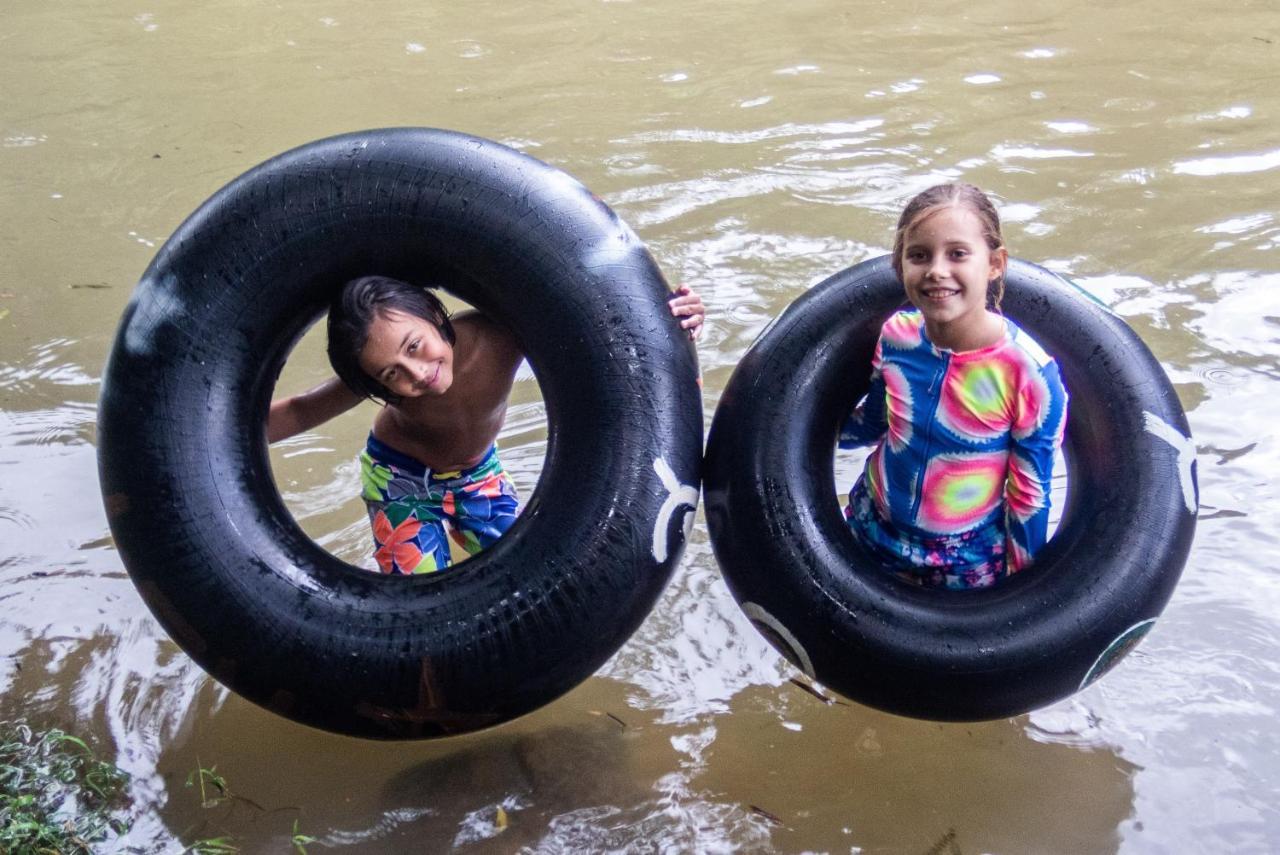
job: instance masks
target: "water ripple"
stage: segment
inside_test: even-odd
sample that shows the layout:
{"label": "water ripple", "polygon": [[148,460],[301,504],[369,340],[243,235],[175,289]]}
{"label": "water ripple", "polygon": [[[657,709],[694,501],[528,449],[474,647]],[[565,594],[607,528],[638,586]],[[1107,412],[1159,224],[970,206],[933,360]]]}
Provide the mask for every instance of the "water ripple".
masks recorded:
{"label": "water ripple", "polygon": [[65,361],[63,352],[78,342],[70,339],[55,339],[32,348],[28,361],[5,364],[0,363],[0,389],[26,396],[36,391],[41,384],[51,384],[59,386],[92,386],[98,384],[99,379],[87,373],[80,364]]}
{"label": "water ripple", "polygon": [[991,149],[991,156],[998,161],[1004,161],[1022,159],[1042,160],[1060,158],[1085,158],[1094,156],[1094,152],[1069,149],[1052,149],[1026,145],[998,144]]}
{"label": "water ripple", "polygon": [[788,667],[743,616],[718,573],[705,568],[710,546],[697,535],[686,550],[690,557],[680,566],[684,568],[636,635],[600,673],[633,684],[632,706],[661,712],[661,723],[684,725],[727,710],[729,701],[747,685],[781,685],[789,677]]}
{"label": "water ripple", "polygon": [[1280,167],[1280,149],[1259,154],[1248,154],[1210,157],[1179,161],[1173,164],[1173,173],[1178,174],[1208,177],[1226,175],[1247,174],[1272,170]]}
{"label": "water ripple", "polygon": [[878,118],[871,118],[856,122],[834,122],[819,124],[799,124],[789,123],[772,127],[734,131],[688,128],[648,131],[619,138],[612,141],[620,145],[632,145],[646,143],[690,142],[695,143],[713,143],[735,145],[798,137],[862,134],[883,126],[885,120]]}

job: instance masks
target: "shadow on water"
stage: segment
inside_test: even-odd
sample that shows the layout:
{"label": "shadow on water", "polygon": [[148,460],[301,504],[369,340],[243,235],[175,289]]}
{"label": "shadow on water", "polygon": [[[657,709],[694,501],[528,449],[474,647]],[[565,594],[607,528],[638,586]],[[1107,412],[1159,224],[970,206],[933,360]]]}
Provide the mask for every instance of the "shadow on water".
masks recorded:
{"label": "shadow on water", "polygon": [[795,688],[781,693],[786,705],[780,710],[778,690],[753,686],[734,699],[733,714],[719,719],[717,746],[753,746],[751,752],[735,748],[732,763],[714,759],[720,749],[712,746],[702,786],[751,807],[773,825],[772,841],[782,852],[803,849],[909,853],[1042,852],[1107,852],[1120,847],[1119,826],[1133,814],[1135,767],[1106,745],[1057,744],[1042,739],[1025,717],[973,724],[944,724],[908,719],[837,701],[826,705]]}
{"label": "shadow on water", "polygon": [[[357,740],[301,727],[231,696],[223,704],[197,709],[181,736],[162,748],[155,765],[168,795],[158,813],[169,835],[184,842],[226,835],[245,851],[285,851],[295,824],[320,845],[365,852],[439,851],[451,847],[477,851],[536,845],[561,818],[591,805],[590,814],[631,812],[650,799],[655,778],[672,764],[672,749],[644,736],[647,723],[629,715],[631,722],[571,701],[570,708],[538,713],[495,730],[436,742],[383,743]],[[198,789],[186,785],[187,778],[202,767],[223,778],[230,796],[219,799],[215,787],[205,786],[217,805],[202,808]],[[600,706],[623,709],[622,684],[598,680],[592,682]]]}
{"label": "shadow on water", "polygon": [[[178,735],[160,749],[154,766],[164,795],[155,801],[165,837],[185,843],[227,835],[244,851],[285,851],[294,827],[326,846],[362,852],[453,851],[792,851],[809,850],[926,853],[1115,851],[1120,845],[1119,827],[1133,815],[1135,767],[1104,745],[1057,744],[1041,738],[1025,718],[966,725],[917,722],[838,702],[826,705],[802,692],[757,686],[738,694],[729,711],[673,729],[627,707],[624,684],[596,679],[558,705],[492,731],[440,742],[374,743],[325,734],[280,719],[232,696],[219,705],[205,691]],[[231,795],[202,808],[198,789],[185,783],[201,767],[217,771]]]}

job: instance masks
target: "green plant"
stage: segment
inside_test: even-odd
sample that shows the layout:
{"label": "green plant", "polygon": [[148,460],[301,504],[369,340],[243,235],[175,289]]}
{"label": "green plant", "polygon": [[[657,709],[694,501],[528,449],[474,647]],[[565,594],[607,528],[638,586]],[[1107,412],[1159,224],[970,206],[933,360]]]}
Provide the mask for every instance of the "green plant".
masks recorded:
{"label": "green plant", "polygon": [[230,837],[223,837],[204,839],[196,841],[183,850],[183,855],[190,852],[194,855],[228,855],[241,851],[232,842]]}
{"label": "green plant", "polygon": [[[185,783],[186,787],[191,787],[198,783],[200,794],[202,808],[212,808],[232,797],[224,777],[216,773],[216,765],[206,768],[199,764],[199,760],[197,757],[197,769],[189,774]],[[207,783],[210,789],[217,791],[217,796],[210,797],[206,788]]]}
{"label": "green plant", "polygon": [[[187,777],[185,785],[190,788],[195,787],[199,789],[201,807],[207,809],[226,804],[230,810],[239,804],[244,804],[260,812],[266,812],[265,808],[253,800],[232,792],[226,778],[218,773],[215,764],[205,768],[197,756],[197,767]],[[230,836],[225,835],[217,837],[200,839],[188,845],[183,851],[183,855],[190,852],[194,855],[226,855],[240,851]],[[297,818],[293,824],[291,843],[298,855],[307,855],[306,845],[314,843],[316,839],[299,831]]]}
{"label": "green plant", "polygon": [[291,840],[294,847],[300,855],[307,855],[305,845],[315,842],[315,838],[304,834],[300,833],[298,829],[298,820],[295,818],[293,825],[293,830]]}
{"label": "green plant", "polygon": [[0,851],[17,855],[43,855],[47,853],[90,853],[92,844],[127,830],[127,822],[112,813],[123,806],[128,775],[110,763],[99,760],[83,740],[56,728],[39,733],[24,722],[0,722]]}

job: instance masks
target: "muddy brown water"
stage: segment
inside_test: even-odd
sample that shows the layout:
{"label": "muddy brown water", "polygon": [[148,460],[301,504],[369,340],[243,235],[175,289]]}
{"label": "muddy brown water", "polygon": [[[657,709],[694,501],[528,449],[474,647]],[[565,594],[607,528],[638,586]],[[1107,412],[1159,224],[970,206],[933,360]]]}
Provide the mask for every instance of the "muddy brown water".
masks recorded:
{"label": "muddy brown water", "polygon": [[[414,851],[1257,852],[1280,846],[1280,578],[1276,574],[1280,403],[1280,142],[1280,13],[1273,3],[1012,3],[673,2],[666,0],[454,4],[177,2],[49,3],[12,0],[0,20],[0,715],[65,726],[92,739],[132,774],[132,831],[111,848],[175,853],[201,838],[228,836],[245,852],[288,851],[293,825],[325,847],[372,853]],[[274,153],[335,132],[394,125],[443,126],[500,140],[569,171],[606,199],[645,239],[670,278],[697,286],[712,312],[701,346],[708,422],[733,366],[768,320],[824,275],[886,250],[896,212],[909,193],[939,179],[966,178],[997,196],[1013,253],[1069,274],[1125,318],[1147,342],[1177,386],[1197,438],[1202,506],[1195,548],[1173,602],[1143,645],[1097,685],[1049,708],[1005,721],[953,726],[902,719],[854,705],[825,705],[789,682],[793,674],[744,620],[720,579],[700,516],[681,567],[648,622],[596,676],[555,704],[493,731],[433,743],[375,744],[314,732],[250,705],[211,681],[169,640],[142,604],[112,546],[95,481],[95,408],[103,362],[132,285],[173,228],[217,187]],[[336,553],[360,561],[366,542],[350,461],[371,417],[366,408],[272,451],[280,488],[307,531]],[[507,462],[527,495],[540,469],[546,428],[535,383],[522,374],[503,441]],[[321,340],[307,336],[281,382],[297,389],[326,375]],[[200,766],[215,767],[237,797],[206,809],[186,780]],[[858,465],[839,461],[842,485]]]}

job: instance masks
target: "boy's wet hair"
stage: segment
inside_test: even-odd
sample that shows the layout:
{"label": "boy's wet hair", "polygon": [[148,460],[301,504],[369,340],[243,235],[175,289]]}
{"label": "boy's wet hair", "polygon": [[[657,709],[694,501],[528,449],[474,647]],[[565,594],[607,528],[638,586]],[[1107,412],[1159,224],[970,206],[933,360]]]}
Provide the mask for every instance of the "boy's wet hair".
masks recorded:
{"label": "boy's wet hair", "polygon": [[[1004,246],[999,215],[989,197],[981,189],[971,184],[959,182],[933,186],[919,193],[908,202],[899,219],[895,234],[892,262],[896,275],[902,280],[902,256],[907,232],[926,218],[944,208],[957,207],[972,211],[980,221],[988,249],[993,252]],[[1002,275],[991,282],[988,291],[988,302],[995,311],[999,312],[1004,290],[1004,280]]]}
{"label": "boy's wet hair", "polygon": [[354,392],[364,397],[379,399],[390,404],[400,403],[401,397],[392,393],[360,367],[360,356],[368,340],[370,327],[375,319],[390,312],[399,312],[425,320],[437,328],[446,342],[452,346],[457,338],[448,314],[441,302],[429,288],[410,284],[390,277],[373,275],[357,278],[346,283],[332,301],[328,315],[328,357],[337,376]]}

